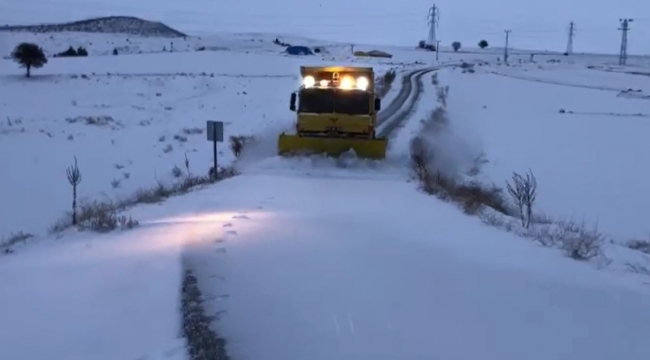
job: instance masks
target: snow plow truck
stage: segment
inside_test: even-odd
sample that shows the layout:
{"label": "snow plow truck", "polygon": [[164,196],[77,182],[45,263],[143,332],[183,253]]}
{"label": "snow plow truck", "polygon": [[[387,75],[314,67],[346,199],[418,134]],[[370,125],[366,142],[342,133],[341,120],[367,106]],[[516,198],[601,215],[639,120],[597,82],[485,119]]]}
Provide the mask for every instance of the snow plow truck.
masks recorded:
{"label": "snow plow truck", "polygon": [[296,112],[295,134],[282,133],[279,137],[278,148],[280,155],[321,154],[336,157],[350,150],[354,151],[359,158],[380,159],[386,158],[387,139],[376,137],[377,116],[381,106],[381,100],[375,95],[375,83],[373,67],[308,67],[302,66],[300,70],[302,83],[297,91],[292,93],[290,99],[290,110]]}

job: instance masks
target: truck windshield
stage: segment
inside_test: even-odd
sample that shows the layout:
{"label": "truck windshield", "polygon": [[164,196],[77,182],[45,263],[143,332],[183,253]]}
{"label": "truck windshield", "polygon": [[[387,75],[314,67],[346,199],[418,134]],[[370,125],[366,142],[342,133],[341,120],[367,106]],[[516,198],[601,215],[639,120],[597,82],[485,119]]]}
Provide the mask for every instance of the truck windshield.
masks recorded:
{"label": "truck windshield", "polygon": [[305,89],[301,91],[298,111],[305,113],[337,113],[355,115],[366,115],[370,113],[370,94],[364,91],[354,90],[316,89]]}
{"label": "truck windshield", "polygon": [[335,109],[337,113],[355,115],[370,114],[370,94],[364,91],[358,90],[337,90]]}
{"label": "truck windshield", "polygon": [[305,89],[301,91],[299,103],[299,112],[312,113],[335,113],[335,101],[336,95],[334,89],[320,89],[316,88],[314,89]]}

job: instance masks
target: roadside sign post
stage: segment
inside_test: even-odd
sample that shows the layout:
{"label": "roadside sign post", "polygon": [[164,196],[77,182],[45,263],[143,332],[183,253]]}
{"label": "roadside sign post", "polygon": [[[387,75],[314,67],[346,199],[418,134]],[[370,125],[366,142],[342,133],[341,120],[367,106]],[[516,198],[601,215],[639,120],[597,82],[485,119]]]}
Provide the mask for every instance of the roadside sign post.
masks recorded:
{"label": "roadside sign post", "polygon": [[213,177],[216,181],[218,174],[218,169],[217,167],[218,163],[217,142],[223,142],[223,121],[215,121],[207,120],[207,140],[213,142]]}

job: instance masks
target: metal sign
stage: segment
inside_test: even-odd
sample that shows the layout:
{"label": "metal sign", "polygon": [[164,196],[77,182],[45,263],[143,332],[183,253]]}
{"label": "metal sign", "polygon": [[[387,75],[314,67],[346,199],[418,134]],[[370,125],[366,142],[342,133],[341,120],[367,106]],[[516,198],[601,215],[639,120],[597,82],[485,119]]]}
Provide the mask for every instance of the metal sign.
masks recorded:
{"label": "metal sign", "polygon": [[213,121],[207,120],[207,140],[213,142],[213,167],[212,174],[214,179],[217,180],[219,175],[218,166],[218,161],[217,142],[223,142],[223,122],[219,121]]}
{"label": "metal sign", "polygon": [[221,121],[209,121],[211,120],[207,121],[207,139],[208,141],[217,142],[223,142],[223,122]]}

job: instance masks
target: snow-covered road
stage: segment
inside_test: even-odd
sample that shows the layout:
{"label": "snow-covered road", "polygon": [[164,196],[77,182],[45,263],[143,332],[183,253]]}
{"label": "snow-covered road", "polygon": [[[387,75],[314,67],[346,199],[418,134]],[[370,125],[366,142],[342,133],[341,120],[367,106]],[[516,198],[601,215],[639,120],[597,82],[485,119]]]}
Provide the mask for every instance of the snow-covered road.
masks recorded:
{"label": "snow-covered road", "polygon": [[308,178],[266,175],[245,175],[228,181],[197,198],[177,201],[195,205],[193,214],[224,214],[222,221],[198,225],[214,227],[214,243],[209,242],[195,268],[204,291],[217,299],[208,303],[208,313],[224,312],[216,326],[228,342],[227,349],[234,359],[443,359],[447,360],[492,359],[647,359],[650,354],[648,342],[650,315],[642,310],[650,305],[646,292],[623,286],[618,279],[501,232],[481,225],[478,219],[469,218],[434,199],[420,195],[408,182],[377,177],[376,181],[346,178]]}

